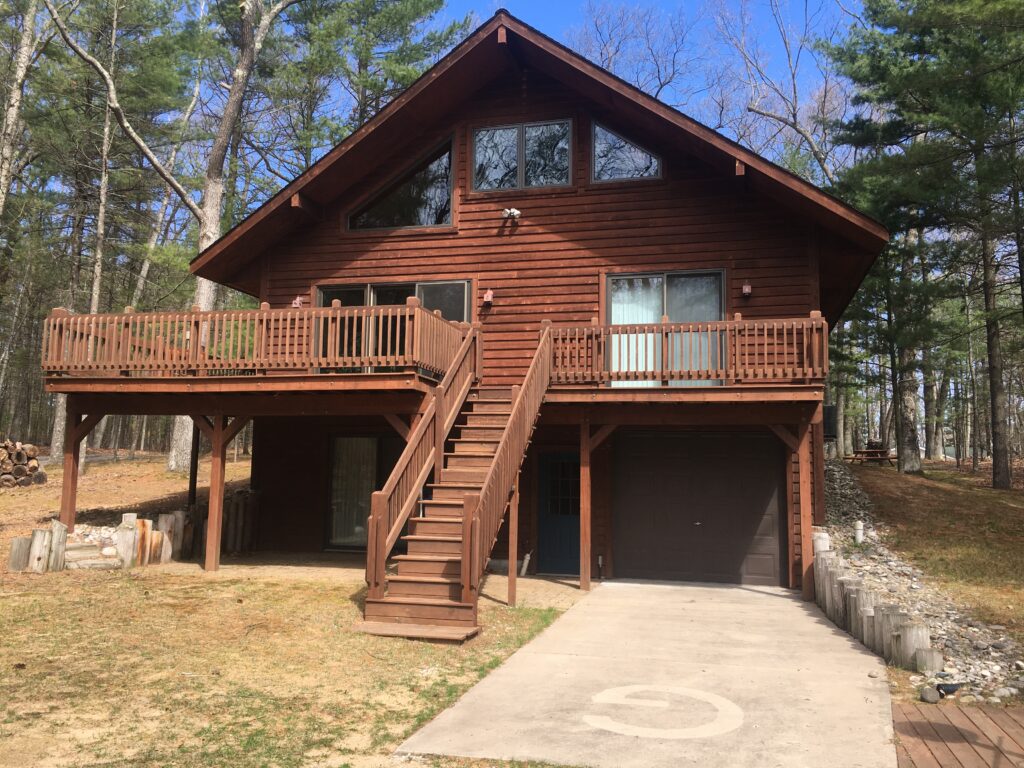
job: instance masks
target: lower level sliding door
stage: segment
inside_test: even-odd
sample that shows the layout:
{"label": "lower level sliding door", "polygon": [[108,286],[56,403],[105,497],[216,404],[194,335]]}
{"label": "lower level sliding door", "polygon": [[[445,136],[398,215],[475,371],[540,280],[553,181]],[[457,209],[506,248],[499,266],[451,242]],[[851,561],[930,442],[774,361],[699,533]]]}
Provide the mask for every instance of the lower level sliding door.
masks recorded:
{"label": "lower level sliding door", "polygon": [[328,546],[332,548],[364,548],[367,543],[367,521],[370,513],[371,495],[377,487],[378,447],[379,437],[333,437],[332,446],[330,481],[330,514],[328,538]]}

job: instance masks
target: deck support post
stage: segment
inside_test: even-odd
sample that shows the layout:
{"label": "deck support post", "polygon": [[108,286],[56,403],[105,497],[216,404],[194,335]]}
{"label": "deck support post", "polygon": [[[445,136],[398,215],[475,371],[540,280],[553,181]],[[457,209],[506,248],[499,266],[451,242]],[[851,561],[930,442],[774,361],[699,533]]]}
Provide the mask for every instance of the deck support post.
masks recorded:
{"label": "deck support post", "polygon": [[227,442],[225,438],[225,417],[218,416],[213,419],[211,438],[212,449],[207,521],[206,526],[206,545],[204,569],[208,571],[218,570],[220,555],[224,500],[225,468]]}
{"label": "deck support post", "polygon": [[519,502],[519,475],[517,474],[513,485],[513,489],[509,507],[508,548],[508,581],[507,604],[510,608],[516,606],[516,588],[518,552],[518,524]]}
{"label": "deck support post", "polygon": [[813,517],[813,503],[811,477],[812,470],[811,457],[812,424],[808,421],[802,421],[799,427],[799,443],[797,452],[799,483],[800,539],[801,555],[800,553],[802,594],[805,600],[814,600],[813,560],[814,558],[812,537]]}
{"label": "deck support post", "polygon": [[591,574],[591,442],[589,417],[584,416],[580,426],[580,524],[580,589],[586,591],[590,590]]}
{"label": "deck support post", "polygon": [[193,422],[189,469],[189,482],[188,489],[187,510],[190,515],[194,515],[197,503],[197,487],[198,469],[200,446],[200,428]]}
{"label": "deck support post", "polygon": [[84,417],[80,414],[73,411],[69,402],[66,412],[65,438],[63,450],[63,472],[59,520],[66,526],[69,533],[73,532],[76,518],[77,483],[79,475],[81,442],[102,418],[102,414],[93,414]]}

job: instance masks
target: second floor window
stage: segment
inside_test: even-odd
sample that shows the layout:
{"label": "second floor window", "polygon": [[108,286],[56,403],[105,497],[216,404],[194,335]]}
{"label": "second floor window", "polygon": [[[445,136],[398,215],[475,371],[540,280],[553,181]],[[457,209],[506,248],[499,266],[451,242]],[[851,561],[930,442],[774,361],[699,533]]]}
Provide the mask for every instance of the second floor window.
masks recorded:
{"label": "second floor window", "polygon": [[381,195],[350,217],[349,227],[354,230],[411,227],[442,226],[451,225],[451,144],[446,145]]}
{"label": "second floor window", "polygon": [[571,121],[566,120],[522,125],[477,129],[473,137],[473,188],[480,191],[525,188],[565,186],[570,185],[571,139]]}

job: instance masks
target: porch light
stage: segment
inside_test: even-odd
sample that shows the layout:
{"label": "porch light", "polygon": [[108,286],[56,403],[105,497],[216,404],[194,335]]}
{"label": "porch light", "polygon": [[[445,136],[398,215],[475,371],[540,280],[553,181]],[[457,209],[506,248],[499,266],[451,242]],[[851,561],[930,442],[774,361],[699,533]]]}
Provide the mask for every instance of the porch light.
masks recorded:
{"label": "porch light", "polygon": [[488,289],[484,292],[483,299],[483,303],[484,307],[492,307],[494,298],[494,293],[493,289]]}
{"label": "porch light", "polygon": [[749,283],[743,283],[741,289],[741,295],[746,298],[749,298],[752,294],[752,285]]}

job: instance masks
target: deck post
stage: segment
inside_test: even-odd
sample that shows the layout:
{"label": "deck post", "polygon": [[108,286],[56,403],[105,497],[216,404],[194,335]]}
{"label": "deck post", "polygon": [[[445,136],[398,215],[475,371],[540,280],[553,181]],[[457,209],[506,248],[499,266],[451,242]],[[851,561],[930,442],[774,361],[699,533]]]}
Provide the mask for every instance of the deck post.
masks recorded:
{"label": "deck post", "polygon": [[517,474],[513,485],[513,489],[509,507],[508,550],[508,581],[507,604],[510,608],[516,606],[516,589],[518,550],[518,523],[519,501],[519,475]]}
{"label": "deck post", "polygon": [[814,557],[812,537],[813,517],[813,503],[811,481],[811,450],[812,429],[809,421],[803,421],[799,427],[799,444],[797,452],[799,477],[800,542],[801,580],[803,599],[814,600],[813,561]]}
{"label": "deck post", "polygon": [[207,522],[206,527],[206,547],[204,569],[213,572],[219,568],[224,498],[226,449],[227,445],[225,438],[225,417],[221,414],[213,419],[211,438],[212,449]]}
{"label": "deck post", "polygon": [[187,510],[189,514],[194,516],[197,502],[197,483],[200,443],[200,430],[194,421],[193,423],[190,455],[188,492],[187,503]]}
{"label": "deck post", "polygon": [[585,416],[580,425],[580,524],[580,589],[586,591],[590,589],[591,571],[591,446],[589,417]]}
{"label": "deck post", "polygon": [[73,532],[76,518],[76,510],[77,489],[80,465],[80,453],[82,441],[103,416],[94,414],[85,417],[71,410],[70,402],[66,411],[65,439],[63,449],[63,472],[59,520],[66,526],[69,533]]}

